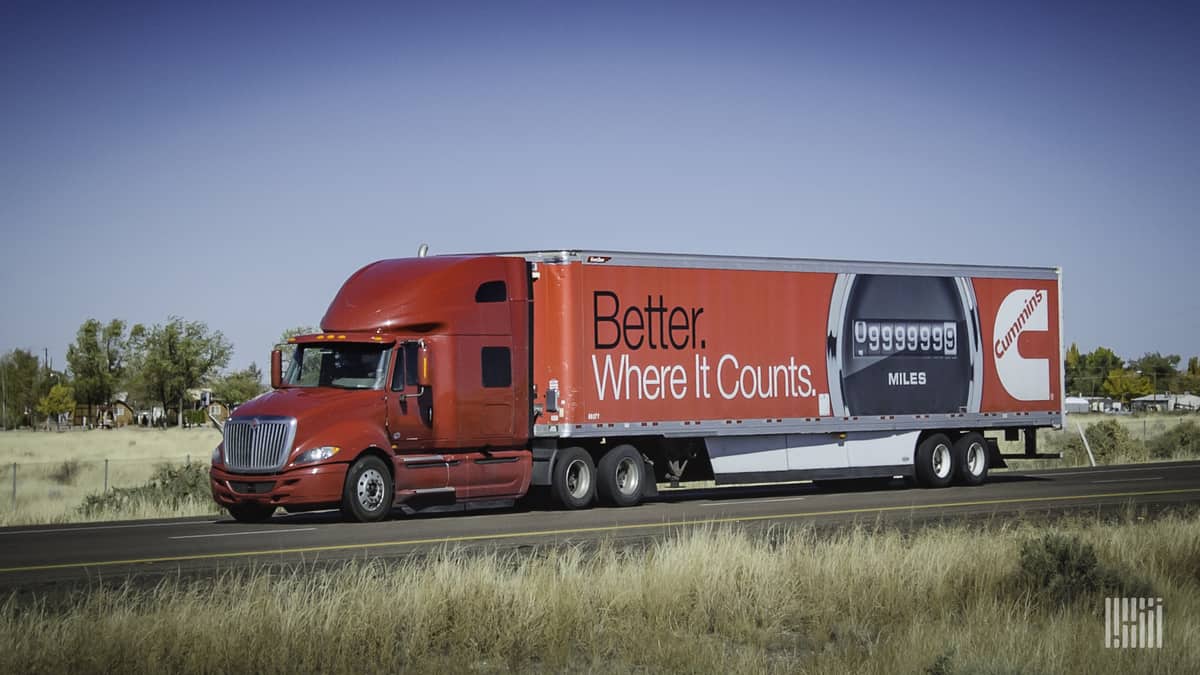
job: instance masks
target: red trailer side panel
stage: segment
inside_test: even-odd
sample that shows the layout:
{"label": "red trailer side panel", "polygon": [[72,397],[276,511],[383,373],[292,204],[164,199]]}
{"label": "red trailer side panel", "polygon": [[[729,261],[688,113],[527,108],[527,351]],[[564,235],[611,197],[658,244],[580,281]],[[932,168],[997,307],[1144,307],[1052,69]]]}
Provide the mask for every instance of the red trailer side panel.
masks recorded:
{"label": "red trailer side panel", "polygon": [[604,265],[574,262],[542,265],[535,287],[535,338],[534,377],[539,390],[558,389],[559,410],[537,420],[544,433],[565,425],[576,433],[659,433],[700,422],[710,434],[713,422],[731,426],[784,424],[871,420],[905,429],[904,419],[1025,412],[1054,415],[1061,409],[1057,280],[1051,279],[977,278],[920,274],[880,274]]}

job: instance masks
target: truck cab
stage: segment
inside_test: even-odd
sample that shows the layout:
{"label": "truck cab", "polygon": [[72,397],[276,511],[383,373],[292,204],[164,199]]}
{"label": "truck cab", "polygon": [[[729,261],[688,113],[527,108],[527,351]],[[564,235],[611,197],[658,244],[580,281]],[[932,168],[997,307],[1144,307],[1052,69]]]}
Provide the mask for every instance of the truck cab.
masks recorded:
{"label": "truck cab", "polygon": [[350,520],[371,521],[385,518],[395,504],[458,503],[512,500],[526,493],[531,477],[529,335],[529,277],[524,259],[493,256],[470,256],[385,260],[364,267],[346,281],[322,318],[320,333],[292,338],[294,351],[285,370],[280,350],[272,353],[272,391],[239,407],[225,425],[221,444],[214,453],[210,479],[214,498],[238,520],[250,522],[268,519],[279,506],[294,511],[340,508]]}

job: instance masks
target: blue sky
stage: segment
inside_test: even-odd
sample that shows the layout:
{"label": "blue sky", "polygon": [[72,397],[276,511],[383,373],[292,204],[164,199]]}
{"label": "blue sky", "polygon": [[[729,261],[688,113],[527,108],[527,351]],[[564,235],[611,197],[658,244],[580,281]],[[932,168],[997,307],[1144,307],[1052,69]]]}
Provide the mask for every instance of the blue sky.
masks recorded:
{"label": "blue sky", "polygon": [[236,347],[232,367],[264,362],[273,340],[288,326],[317,323],[340,283],[357,268],[376,259],[411,255],[423,240],[436,252],[578,247],[780,256],[1053,266],[1064,268],[1065,337],[1086,349],[1106,344],[1128,359],[1149,351],[1200,354],[1200,280],[1194,264],[1200,245],[1200,10],[1195,3],[596,3],[7,2],[0,5],[0,272],[3,291],[0,349],[48,347],[57,367],[84,318],[156,323],[176,314],[223,331]]}

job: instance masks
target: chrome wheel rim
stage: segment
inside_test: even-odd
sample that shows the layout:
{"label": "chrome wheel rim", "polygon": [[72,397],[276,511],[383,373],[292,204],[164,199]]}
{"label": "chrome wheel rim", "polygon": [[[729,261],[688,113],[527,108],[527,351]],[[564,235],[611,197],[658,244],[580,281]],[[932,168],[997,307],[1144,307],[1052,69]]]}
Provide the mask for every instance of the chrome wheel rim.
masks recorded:
{"label": "chrome wheel rim", "polygon": [[931,458],[933,471],[936,477],[942,479],[949,476],[951,469],[951,453],[948,444],[941,443],[934,447]]}
{"label": "chrome wheel rim", "polygon": [[356,491],[359,504],[368,511],[376,511],[383,505],[385,497],[384,490],[385,484],[384,477],[377,469],[369,468],[360,475],[357,482]]}
{"label": "chrome wheel rim", "polygon": [[587,495],[591,482],[591,474],[586,463],[581,459],[575,459],[568,464],[566,471],[566,485],[568,493],[575,499],[580,499]]}
{"label": "chrome wheel rim", "polygon": [[615,469],[615,485],[620,493],[627,495],[636,493],[640,485],[640,472],[636,462],[633,458],[625,457],[620,460]]}
{"label": "chrome wheel rim", "polygon": [[983,475],[982,474],[986,465],[986,455],[982,443],[977,441],[972,443],[967,447],[966,460],[967,468],[970,473],[975,476]]}

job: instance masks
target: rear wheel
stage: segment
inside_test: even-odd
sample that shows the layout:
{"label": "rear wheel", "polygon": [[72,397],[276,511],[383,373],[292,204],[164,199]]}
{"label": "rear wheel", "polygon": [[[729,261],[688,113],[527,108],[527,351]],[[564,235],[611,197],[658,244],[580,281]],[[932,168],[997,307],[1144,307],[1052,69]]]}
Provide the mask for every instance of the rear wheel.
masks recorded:
{"label": "rear wheel", "polygon": [[227,507],[228,511],[235,520],[239,522],[252,523],[260,523],[266,521],[274,514],[276,507],[270,504],[254,503],[247,503],[232,505]]}
{"label": "rear wheel", "polygon": [[343,490],[342,511],[347,518],[362,522],[373,522],[381,520],[387,516],[391,509],[394,493],[392,478],[384,461],[374,455],[366,455],[353,464],[347,474]]}
{"label": "rear wheel", "polygon": [[596,470],[591,457],[583,448],[575,446],[560,450],[556,457],[552,473],[551,490],[556,502],[569,509],[581,509],[591,506],[596,494]]}
{"label": "rear wheel", "polygon": [[948,486],[954,477],[954,452],[950,441],[946,435],[939,433],[928,436],[918,446],[915,457],[915,471],[918,484],[927,488],[938,488]]}
{"label": "rear wheel", "polygon": [[982,435],[976,432],[970,432],[960,437],[954,444],[954,463],[958,481],[966,485],[979,485],[986,480],[988,468],[988,455],[986,441]]}
{"label": "rear wheel", "polygon": [[640,502],[645,478],[644,463],[640,453],[632,445],[620,445],[603,455],[597,467],[598,479],[598,494],[604,502],[618,506],[633,506]]}

